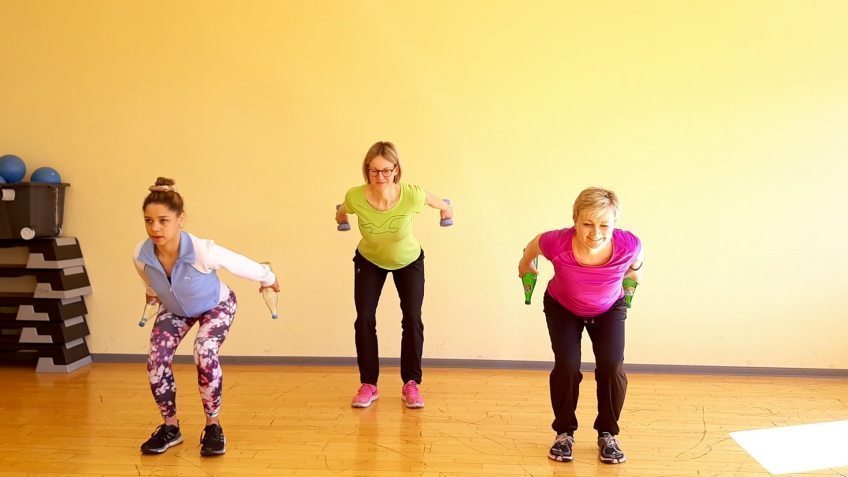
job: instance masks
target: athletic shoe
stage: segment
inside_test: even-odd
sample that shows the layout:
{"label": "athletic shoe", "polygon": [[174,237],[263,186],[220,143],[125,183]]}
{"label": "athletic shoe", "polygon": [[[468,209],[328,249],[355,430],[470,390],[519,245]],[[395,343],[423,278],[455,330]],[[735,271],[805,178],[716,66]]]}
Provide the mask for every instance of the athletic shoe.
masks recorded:
{"label": "athletic shoe", "polygon": [[562,462],[569,462],[573,460],[572,450],[574,442],[574,438],[566,433],[562,433],[557,435],[555,440],[549,451],[548,456],[550,459]]}
{"label": "athletic shoe", "polygon": [[351,407],[364,408],[369,407],[373,402],[379,398],[379,393],[377,387],[374,385],[363,383],[354,397],[351,402]]}
{"label": "athletic shoe", "polygon": [[620,447],[620,444],[616,436],[614,436],[604,431],[598,438],[599,456],[601,462],[609,464],[618,464],[626,461],[626,457]]}
{"label": "athletic shoe", "polygon": [[181,434],[178,426],[162,424],[152,433],[150,438],[140,446],[141,453],[150,454],[159,454],[163,453],[170,447],[174,446],[183,442],[183,438]]}
{"label": "athletic shoe", "polygon": [[420,408],[424,407],[424,401],[421,395],[417,383],[413,380],[409,380],[402,388],[402,398],[406,407],[409,408]]}
{"label": "athletic shoe", "polygon": [[201,446],[200,454],[204,456],[215,456],[224,454],[226,451],[226,439],[223,433],[221,426],[217,424],[211,424],[206,426],[205,427],[200,438]]}

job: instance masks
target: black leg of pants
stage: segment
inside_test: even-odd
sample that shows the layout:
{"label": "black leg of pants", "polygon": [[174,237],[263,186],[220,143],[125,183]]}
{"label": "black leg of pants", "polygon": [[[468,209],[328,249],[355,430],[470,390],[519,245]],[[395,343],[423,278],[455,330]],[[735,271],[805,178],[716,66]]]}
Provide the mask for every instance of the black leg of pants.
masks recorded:
{"label": "black leg of pants", "polygon": [[404,383],[410,380],[420,383],[422,378],[421,364],[424,338],[423,333],[422,308],[424,293],[424,251],[414,262],[398,270],[390,271],[377,266],[360,255],[357,250],[353,259],[355,272],[354,295],[357,317],[354,325],[357,360],[360,372],[360,382],[376,385],[379,375],[378,341],[376,330],[376,310],[387,274],[391,272],[400,300],[402,315],[402,334],[400,364],[401,370],[401,377]]}
{"label": "black leg of pants", "polygon": [[555,418],[552,424],[554,432],[573,434],[579,425],[575,413],[579,395],[579,386],[583,376],[580,370],[582,331],[586,329],[591,340],[596,363],[595,378],[597,386],[598,414],[593,427],[599,432],[607,432],[616,436],[619,432],[618,420],[625,400],[627,380],[623,367],[624,356],[626,307],[623,299],[615,303],[607,312],[592,318],[583,318],[572,314],[546,292],[544,298],[544,309],[555,359],[554,367],[550,375],[550,395]]}

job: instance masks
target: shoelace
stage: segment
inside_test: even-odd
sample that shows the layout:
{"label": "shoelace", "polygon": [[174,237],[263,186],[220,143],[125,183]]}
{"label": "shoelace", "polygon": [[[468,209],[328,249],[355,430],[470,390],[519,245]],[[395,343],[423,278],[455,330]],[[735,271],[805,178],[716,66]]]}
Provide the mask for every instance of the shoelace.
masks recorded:
{"label": "shoelace", "polygon": [[151,437],[159,437],[163,439],[167,438],[168,431],[167,427],[169,427],[165,424],[161,424],[163,425],[158,426],[155,431],[151,434]]}
{"label": "shoelace", "polygon": [[420,393],[417,387],[417,385],[413,380],[413,382],[405,384],[404,387],[404,392],[407,396],[411,396],[416,398],[420,396]]}
{"label": "shoelace", "polygon": [[204,430],[201,436],[200,441],[202,445],[208,436],[212,441],[218,442],[221,441],[221,427],[217,426],[212,427],[210,431],[207,431],[208,425]]}
{"label": "shoelace", "polygon": [[370,391],[370,386],[367,384],[362,384],[358,392],[359,395],[369,393],[367,394],[372,394],[374,393]]}
{"label": "shoelace", "polygon": [[615,453],[619,453],[623,452],[619,447],[619,443],[617,437],[609,435],[606,435],[602,437],[605,443],[605,447],[611,447]]}
{"label": "shoelace", "polygon": [[566,443],[569,437],[571,437],[566,434],[561,434],[556,437],[554,445],[555,444],[562,444]]}

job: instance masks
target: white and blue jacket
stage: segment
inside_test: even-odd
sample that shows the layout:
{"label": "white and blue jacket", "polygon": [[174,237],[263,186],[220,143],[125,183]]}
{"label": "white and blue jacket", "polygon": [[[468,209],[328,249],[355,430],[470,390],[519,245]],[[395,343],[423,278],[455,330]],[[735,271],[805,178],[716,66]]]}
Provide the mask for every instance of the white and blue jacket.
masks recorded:
{"label": "white and blue jacket", "polygon": [[212,240],[202,239],[186,232],[181,232],[179,255],[172,269],[170,281],[155,254],[154,245],[150,239],[144,240],[136,246],[133,256],[136,269],[146,286],[146,294],[158,297],[167,310],[179,316],[190,317],[198,316],[208,311],[227,298],[230,292],[229,287],[220,281],[215,270],[223,267],[235,275],[259,282],[264,286],[271,286],[277,279],[268,265],[264,265],[215,244]]}

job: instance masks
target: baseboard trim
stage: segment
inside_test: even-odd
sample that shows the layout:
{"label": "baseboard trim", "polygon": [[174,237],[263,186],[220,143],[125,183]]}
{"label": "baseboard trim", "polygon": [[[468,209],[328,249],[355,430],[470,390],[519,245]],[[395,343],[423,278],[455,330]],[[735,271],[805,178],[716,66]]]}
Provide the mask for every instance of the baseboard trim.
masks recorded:
{"label": "baseboard trim", "polygon": [[[810,377],[848,377],[848,369],[762,367],[689,365],[643,364],[625,363],[625,369],[629,373],[683,374],[706,375],[779,376]],[[221,356],[221,362],[225,364],[322,366],[356,366],[356,357],[261,356]],[[469,359],[424,358],[423,367],[444,368],[496,369],[533,370],[551,370],[553,363],[549,361],[532,361]],[[138,363],[146,362],[148,356],[140,354],[92,354],[93,362]],[[380,358],[381,366],[399,366],[399,358]],[[174,361],[178,363],[193,363],[193,357],[189,355],[176,355]],[[594,363],[583,363],[580,368],[586,373],[594,370]]]}

